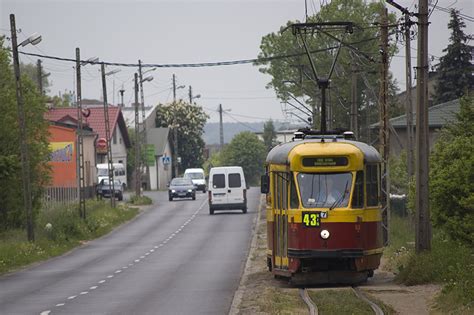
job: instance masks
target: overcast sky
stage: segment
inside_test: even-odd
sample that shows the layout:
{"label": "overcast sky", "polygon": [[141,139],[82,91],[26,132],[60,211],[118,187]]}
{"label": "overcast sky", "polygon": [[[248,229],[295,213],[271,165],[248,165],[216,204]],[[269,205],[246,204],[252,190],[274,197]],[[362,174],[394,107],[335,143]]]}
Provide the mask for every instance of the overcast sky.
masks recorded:
{"label": "overcast sky", "polygon": [[[34,32],[41,34],[44,40],[38,45],[23,47],[22,51],[71,58],[75,58],[75,47],[81,47],[81,59],[97,56],[102,61],[125,63],[136,63],[140,58],[144,63],[163,64],[178,64],[225,61],[255,58],[259,52],[260,39],[268,33],[276,31],[289,20],[304,20],[304,0],[224,0],[220,1],[188,0],[150,0],[146,1],[86,0],[0,0],[0,33],[9,36],[9,13],[15,13],[17,28],[21,29],[19,42]],[[144,83],[145,104],[172,101],[172,73],[176,74],[177,84],[187,86],[177,92],[178,98],[188,99],[188,85],[192,86],[193,94],[202,96],[196,102],[204,107],[211,117],[209,121],[218,121],[216,110],[219,104],[231,111],[223,117],[225,121],[260,121],[270,119],[285,119],[280,103],[273,90],[265,89],[270,77],[260,73],[257,67],[249,64],[206,68],[161,68],[151,73],[154,77],[154,81]],[[57,94],[66,90],[74,92],[74,72],[71,63],[43,59],[44,70],[51,73],[51,94]],[[450,15],[435,9],[430,18],[429,53],[438,58],[448,43],[449,33],[447,26]],[[127,106],[133,101],[133,74],[137,68],[121,68],[121,72],[107,78],[108,102],[119,103],[119,89],[125,88],[124,101]],[[83,66],[82,98],[100,98],[101,88],[99,66]],[[405,86],[404,73],[404,50],[401,45],[399,54],[392,59],[391,68],[403,91]],[[474,16],[473,0],[439,0],[439,6],[460,9],[463,14]],[[320,1],[307,0],[310,15],[319,10]],[[401,5],[415,11],[415,0],[398,0]],[[465,33],[474,34],[474,23],[466,21]],[[35,57],[20,56],[22,62],[37,63]],[[416,40],[414,42],[412,56],[416,58]],[[417,66],[414,58],[412,66]],[[108,67],[109,71],[116,67]]]}

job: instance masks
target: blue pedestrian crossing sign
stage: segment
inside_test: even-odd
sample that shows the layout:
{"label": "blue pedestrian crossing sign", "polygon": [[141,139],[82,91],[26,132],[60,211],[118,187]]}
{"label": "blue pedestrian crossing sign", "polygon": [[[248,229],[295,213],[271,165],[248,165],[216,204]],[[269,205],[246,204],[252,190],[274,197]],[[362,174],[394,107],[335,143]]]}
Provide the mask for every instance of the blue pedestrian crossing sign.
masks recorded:
{"label": "blue pedestrian crossing sign", "polygon": [[163,156],[162,159],[163,164],[166,165],[170,164],[171,162],[171,157],[167,156]]}

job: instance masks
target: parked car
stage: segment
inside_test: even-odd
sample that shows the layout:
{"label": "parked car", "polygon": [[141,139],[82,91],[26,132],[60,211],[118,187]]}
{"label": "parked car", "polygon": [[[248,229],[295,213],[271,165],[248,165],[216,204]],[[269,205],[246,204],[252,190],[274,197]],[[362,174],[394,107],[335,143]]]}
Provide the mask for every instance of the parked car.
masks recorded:
{"label": "parked car", "polygon": [[209,175],[209,191],[208,195],[209,201],[209,211],[211,215],[217,210],[240,210],[245,214],[247,211],[247,195],[246,197],[247,190],[246,181],[242,167],[238,166],[227,166],[225,167],[217,167],[211,168]]}
{"label": "parked car", "polygon": [[[111,196],[111,185],[109,185],[109,179],[102,179],[97,186],[96,192],[99,197],[103,197],[110,198]],[[114,180],[113,183],[113,188],[115,193],[115,197],[120,201],[124,200],[123,199],[123,188],[124,186],[120,180]]]}
{"label": "parked car", "polygon": [[169,190],[168,188],[169,196],[169,201],[172,201],[174,197],[175,198],[192,198],[192,200],[196,200],[196,188],[190,178],[173,178],[169,185]]}
{"label": "parked car", "polygon": [[[121,163],[113,163],[113,176],[114,180],[120,180],[124,190],[126,189],[127,181],[126,167]],[[108,163],[101,163],[103,164],[98,164],[96,165],[97,169],[97,178],[99,183],[100,183],[102,179],[107,179],[109,178],[108,171]]]}
{"label": "parked car", "polygon": [[184,174],[184,178],[190,178],[195,186],[196,186],[196,190],[204,191],[202,192],[205,193],[207,188],[205,176],[204,171],[202,168],[189,168],[185,170]]}

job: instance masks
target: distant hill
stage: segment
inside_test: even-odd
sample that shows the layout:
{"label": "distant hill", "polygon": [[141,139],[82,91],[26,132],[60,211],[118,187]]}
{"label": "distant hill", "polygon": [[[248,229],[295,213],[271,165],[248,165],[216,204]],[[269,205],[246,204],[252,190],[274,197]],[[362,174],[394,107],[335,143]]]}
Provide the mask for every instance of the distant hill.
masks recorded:
{"label": "distant hill", "polygon": [[[244,123],[223,123],[224,143],[229,143],[235,135],[239,133],[244,131],[257,132],[263,132],[263,127],[265,122],[246,122]],[[219,123],[207,123],[204,127],[204,132],[203,139],[207,145],[218,144],[220,143],[219,127]],[[275,128],[277,130],[284,129],[288,128],[287,124],[282,123],[278,122],[274,122]]]}

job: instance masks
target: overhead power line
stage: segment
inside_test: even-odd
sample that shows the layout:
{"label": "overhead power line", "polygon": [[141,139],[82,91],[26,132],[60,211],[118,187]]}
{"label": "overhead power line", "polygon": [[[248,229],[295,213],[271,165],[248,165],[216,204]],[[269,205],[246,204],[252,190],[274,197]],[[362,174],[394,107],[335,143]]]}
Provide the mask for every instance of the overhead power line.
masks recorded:
{"label": "overhead power line", "polygon": [[[155,67],[160,68],[189,68],[210,67],[234,65],[258,63],[265,63],[274,60],[297,57],[305,55],[305,51],[297,53],[250,59],[245,59],[229,61],[210,62],[200,63],[191,63],[169,64],[142,64],[142,68],[151,68]],[[24,55],[53,60],[69,62],[76,62],[76,59],[40,54],[23,52],[19,51],[20,54]],[[122,63],[102,61],[93,62],[86,60],[82,60],[80,61],[86,64],[103,64],[108,66],[125,67],[138,67],[138,63]],[[329,47],[310,51],[312,54],[315,53],[330,51],[339,47],[339,45]],[[378,37],[374,37],[372,38],[365,39],[355,42],[345,43],[345,45],[357,45],[357,44],[378,39]]]}

